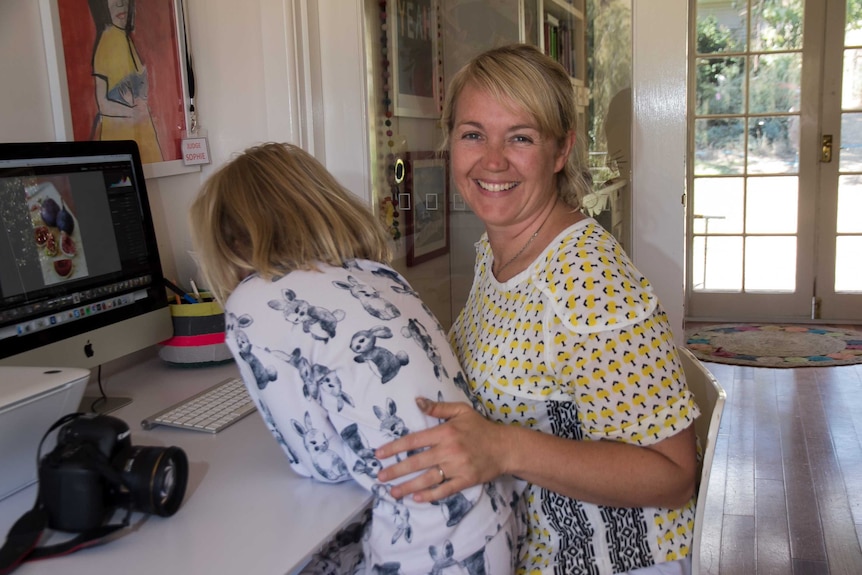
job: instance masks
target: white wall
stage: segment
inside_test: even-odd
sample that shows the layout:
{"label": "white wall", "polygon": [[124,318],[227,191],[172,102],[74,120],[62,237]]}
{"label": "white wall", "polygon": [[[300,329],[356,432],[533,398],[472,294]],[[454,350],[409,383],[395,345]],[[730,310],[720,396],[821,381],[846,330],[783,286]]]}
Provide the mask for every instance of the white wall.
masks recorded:
{"label": "white wall", "polygon": [[633,0],[633,75],[632,196],[632,245],[629,252],[638,269],[651,281],[668,316],[678,345],[683,343],[685,212],[682,198],[685,191],[686,141],[686,93],[688,0]]}
{"label": "white wall", "polygon": [[51,102],[47,84],[47,70],[42,42],[41,22],[37,3],[30,0],[3,0],[0,4],[0,76],[3,80],[3,86],[0,90],[0,141],[40,141],[53,139],[54,134],[51,119]]}
{"label": "white wall", "polygon": [[[315,153],[346,186],[367,200],[371,198],[367,125],[365,46],[362,28],[362,0],[187,0],[191,47],[195,63],[198,113],[208,135],[213,164],[193,173],[148,180],[166,274],[182,281],[194,275],[186,217],[187,208],[204,179],[233,153],[255,143],[271,140],[292,141]],[[632,259],[654,284],[678,335],[682,334],[684,217],[680,199],[684,190],[685,140],[686,0],[634,1],[634,40],[633,227]],[[54,139],[50,100],[38,2],[31,0],[0,0],[0,79],[0,141],[37,141]]]}

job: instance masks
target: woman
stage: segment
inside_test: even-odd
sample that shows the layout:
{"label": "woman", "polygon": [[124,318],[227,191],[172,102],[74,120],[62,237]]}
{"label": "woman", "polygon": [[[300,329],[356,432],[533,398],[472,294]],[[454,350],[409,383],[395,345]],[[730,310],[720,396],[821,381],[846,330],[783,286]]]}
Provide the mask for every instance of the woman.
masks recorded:
{"label": "woman", "polygon": [[[586,188],[575,153],[575,108],[569,77],[560,65],[526,44],[498,48],[479,55],[454,76],[445,98],[442,123],[457,189],[486,227],[478,244],[474,283],[466,304],[449,334],[477,403],[488,408],[490,422],[464,404],[416,400],[427,414],[449,421],[431,430],[413,433],[377,450],[379,458],[417,449],[421,452],[380,471],[384,482],[428,469],[393,489],[393,496],[430,502],[456,491],[509,473],[526,481],[530,522],[527,540],[520,550],[518,573],[686,573],[689,565],[697,455],[693,421],[699,412],[685,383],[666,317],[646,279],[637,271],[613,237],[577,209]],[[449,480],[441,485],[432,480],[439,467]]]}
{"label": "woman", "polygon": [[[390,254],[386,234],[367,208],[340,185],[313,157],[293,145],[267,144],[247,150],[210,177],[190,210],[194,241],[207,284],[226,311],[226,339],[248,389],[266,422],[297,473],[325,482],[354,481],[375,495],[370,524],[362,539],[364,561],[355,573],[427,574],[451,567],[471,573],[512,573],[518,523],[513,508],[518,502],[515,482],[501,479],[453,491],[433,505],[390,495],[396,484],[377,480],[379,469],[389,462],[375,458],[374,449],[393,438],[440,423],[421,412],[413,401],[418,394],[451,401],[465,400],[466,382],[438,321],[406,281],[388,265]],[[320,552],[318,568],[327,565],[331,573],[353,573],[346,559],[356,555],[335,545]],[[442,470],[436,470],[438,483],[448,480]]]}
{"label": "woman", "polygon": [[98,113],[93,126],[92,140],[135,140],[138,144],[143,163],[162,162],[162,154],[148,105],[148,86],[147,71],[138,54],[130,35],[134,28],[135,0],[88,0],[96,28],[96,39],[93,57],[93,68],[94,84]]}

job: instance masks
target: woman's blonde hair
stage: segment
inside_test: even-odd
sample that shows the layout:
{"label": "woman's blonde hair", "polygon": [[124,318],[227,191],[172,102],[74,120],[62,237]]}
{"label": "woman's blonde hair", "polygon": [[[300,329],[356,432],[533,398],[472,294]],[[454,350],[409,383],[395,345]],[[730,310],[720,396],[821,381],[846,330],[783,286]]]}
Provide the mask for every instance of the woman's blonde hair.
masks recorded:
{"label": "woman's blonde hair", "polygon": [[[560,64],[531,45],[523,44],[513,44],[489,50],[475,57],[458,71],[450,82],[444,102],[442,115],[443,141],[442,148],[447,149],[454,124],[458,97],[467,85],[473,85],[501,102],[509,101],[532,115],[541,134],[553,138],[561,147],[570,133],[576,131],[576,111],[573,88],[570,77]],[[574,209],[579,208],[584,195],[589,192],[589,185],[584,175],[576,144],[569,155],[565,167],[557,175],[557,185],[559,198]]]}
{"label": "woman's blonde hair", "polygon": [[380,223],[361,200],[348,191],[312,156],[300,148],[289,144],[267,143],[248,149],[218,170],[204,185],[189,211],[193,244],[204,281],[217,300],[223,303],[241,280],[254,272],[269,280],[297,269],[314,269],[317,262],[338,266],[351,259],[362,258],[389,264],[391,255],[388,238]]}

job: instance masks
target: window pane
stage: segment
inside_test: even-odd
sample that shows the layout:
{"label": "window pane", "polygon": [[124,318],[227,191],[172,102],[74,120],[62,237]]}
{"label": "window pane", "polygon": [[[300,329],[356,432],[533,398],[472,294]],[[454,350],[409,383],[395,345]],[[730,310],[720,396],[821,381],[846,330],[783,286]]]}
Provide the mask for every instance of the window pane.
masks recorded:
{"label": "window pane", "polygon": [[705,248],[706,238],[702,236],[693,237],[693,247],[690,256],[692,275],[692,282],[693,290],[701,292],[704,288],[705,260]]}
{"label": "window pane", "polygon": [[792,162],[791,173],[797,173],[799,168],[799,153],[800,131],[800,116],[797,110],[792,110],[794,114],[786,117],[787,123],[786,127],[787,131],[787,139],[788,152],[792,158]]}
{"label": "window pane", "polygon": [[777,117],[754,117],[748,119],[749,133],[748,148],[748,174],[793,173],[797,171],[797,149],[791,141],[789,131],[796,128],[791,121],[791,117],[785,116]]}
{"label": "window pane", "polygon": [[842,109],[847,110],[853,110],[862,108],[862,50],[858,49],[849,49],[844,51],[842,90]]}
{"label": "window pane", "polygon": [[737,114],[743,113],[745,87],[745,58],[696,58],[697,90],[696,115]]}
{"label": "window pane", "polygon": [[798,202],[798,177],[768,177],[748,178],[748,184],[746,214],[746,233],[788,233],[793,234],[797,232]]}
{"label": "window pane", "polygon": [[695,121],[695,175],[711,175],[742,174],[745,160],[744,149],[744,122],[740,119],[705,119]]}
{"label": "window pane", "polygon": [[743,1],[735,7],[729,2],[722,2],[718,3],[708,0],[698,0],[696,4],[698,41],[697,50],[699,54],[710,54],[726,52],[737,52],[745,50],[747,33],[746,18],[747,7]]}
{"label": "window pane", "polygon": [[837,228],[837,233],[862,233],[862,176],[856,175],[839,177]]}
{"label": "window pane", "polygon": [[763,51],[797,49],[802,49],[803,11],[803,0],[783,0],[779,2],[772,0],[752,0],[751,14],[752,18],[752,51]]}
{"label": "window pane", "polygon": [[859,0],[848,0],[846,4],[845,33],[845,46],[858,46],[862,45],[862,2]]}
{"label": "window pane", "polygon": [[694,182],[693,199],[693,230],[694,234],[743,233],[744,182],[743,178],[696,178]]}
{"label": "window pane", "polygon": [[750,291],[795,292],[796,264],[796,237],[772,237],[746,237],[745,268],[745,291]]}
{"label": "window pane", "polygon": [[839,170],[843,172],[858,171],[862,171],[862,114],[858,113],[843,113],[841,123],[841,146],[839,154]]}
{"label": "window pane", "polygon": [[701,236],[695,238],[693,250],[693,274],[696,279],[693,283],[695,291],[730,291],[737,292],[741,291],[742,281],[742,238],[738,236],[731,237],[719,236]]}
{"label": "window pane", "polygon": [[862,249],[862,236],[838,236],[836,243],[835,292],[862,292],[862,266],[859,265],[859,254]]}
{"label": "window pane", "polygon": [[802,59],[801,53],[781,54],[752,56],[750,60],[749,113],[756,114],[794,111],[799,110],[801,89],[800,84]]}

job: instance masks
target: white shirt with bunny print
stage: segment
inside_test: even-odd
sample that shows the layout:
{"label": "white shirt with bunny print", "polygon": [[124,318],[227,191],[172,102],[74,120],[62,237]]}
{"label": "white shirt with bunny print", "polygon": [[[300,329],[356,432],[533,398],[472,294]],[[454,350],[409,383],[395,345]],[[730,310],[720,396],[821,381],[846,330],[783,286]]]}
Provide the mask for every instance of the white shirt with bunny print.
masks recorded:
{"label": "white shirt with bunny print", "polygon": [[365,572],[411,574],[444,573],[450,567],[469,573],[512,573],[518,532],[515,512],[523,484],[507,478],[468,489],[435,503],[416,503],[409,497],[397,501],[389,494],[391,486],[377,481],[378,470],[395,462],[395,458],[379,461],[374,456],[374,449],[407,433],[437,425],[439,420],[425,416],[414,403],[417,396],[444,401],[465,401],[467,385],[441,325],[402,276],[389,267],[372,261],[354,260],[342,267],[318,264],[318,271],[294,271],[271,282],[252,275],[241,283],[226,301],[226,340],[249,391],[263,417],[296,472],[323,482],[354,481],[374,494],[372,518],[363,543]]}
{"label": "white shirt with bunny print", "polygon": [[[565,229],[527,269],[502,284],[492,274],[493,257],[486,234],[478,241],[474,283],[465,307],[453,325],[450,336],[472,390],[494,421],[522,426],[574,440],[614,440],[643,446],[655,443],[692,424],[699,411],[686,385],[667,319],[646,279],[637,271],[614,238],[589,217]],[[693,526],[694,498],[682,509],[610,508],[572,499],[531,484],[525,496],[530,518],[526,544],[520,550],[518,575],[578,573],[608,575],[681,559],[689,553]]]}

